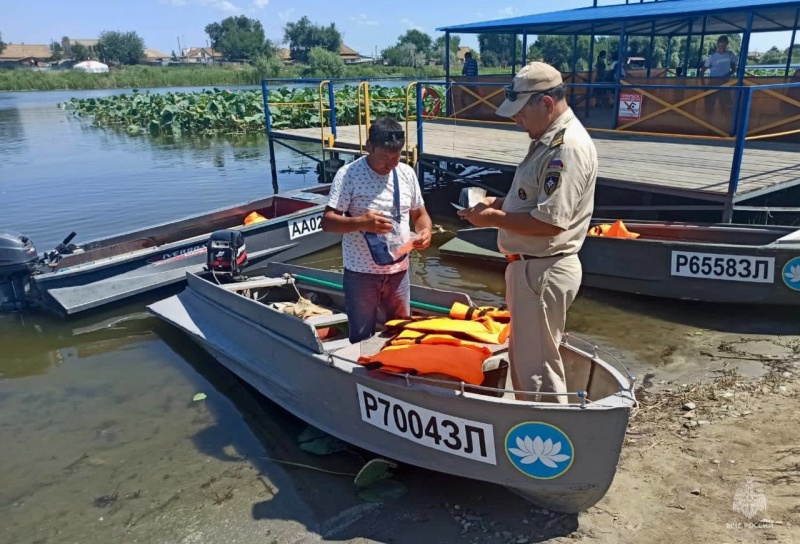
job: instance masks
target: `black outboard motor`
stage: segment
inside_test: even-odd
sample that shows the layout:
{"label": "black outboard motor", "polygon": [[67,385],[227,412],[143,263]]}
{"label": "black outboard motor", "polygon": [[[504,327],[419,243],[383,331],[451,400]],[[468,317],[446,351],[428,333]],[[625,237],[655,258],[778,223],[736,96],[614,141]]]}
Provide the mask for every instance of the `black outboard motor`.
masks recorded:
{"label": "black outboard motor", "polygon": [[23,235],[13,232],[0,232],[0,311],[20,311],[30,307],[29,293],[31,289],[30,278],[38,260],[37,252],[31,240]]}
{"label": "black outboard motor", "polygon": [[247,255],[244,237],[241,231],[235,230],[219,230],[212,233],[206,245],[207,253],[207,268],[216,276],[222,276],[229,280],[239,277],[243,268],[247,262]]}

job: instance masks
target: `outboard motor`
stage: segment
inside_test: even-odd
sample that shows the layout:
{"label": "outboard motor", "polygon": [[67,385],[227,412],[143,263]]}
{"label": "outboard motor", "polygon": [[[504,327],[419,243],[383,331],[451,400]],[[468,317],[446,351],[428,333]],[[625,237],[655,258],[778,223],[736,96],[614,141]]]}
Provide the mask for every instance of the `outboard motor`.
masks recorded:
{"label": "outboard motor", "polygon": [[37,252],[31,240],[25,236],[14,232],[0,232],[0,311],[20,311],[29,307],[29,293],[31,288],[30,279],[38,260]]}
{"label": "outboard motor", "polygon": [[222,276],[229,280],[240,276],[242,269],[247,263],[247,256],[244,236],[240,230],[219,230],[212,233],[206,245],[207,255],[207,268],[216,276]]}

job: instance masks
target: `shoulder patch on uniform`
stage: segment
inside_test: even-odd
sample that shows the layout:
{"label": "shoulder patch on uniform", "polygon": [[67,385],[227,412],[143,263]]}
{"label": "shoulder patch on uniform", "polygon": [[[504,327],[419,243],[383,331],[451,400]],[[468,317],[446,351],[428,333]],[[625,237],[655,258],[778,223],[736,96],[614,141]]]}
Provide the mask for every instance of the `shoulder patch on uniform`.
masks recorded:
{"label": "shoulder patch on uniform", "polygon": [[544,191],[547,196],[550,196],[557,188],[559,184],[561,176],[561,172],[559,171],[548,170],[545,175],[543,186]]}
{"label": "shoulder patch on uniform", "polygon": [[558,158],[554,158],[550,160],[550,161],[547,168],[551,170],[560,170],[564,168],[564,165],[562,160]]}
{"label": "shoulder patch on uniform", "polygon": [[566,131],[566,128],[563,128],[555,135],[549,147],[552,149],[558,147],[562,145],[564,140],[564,135]]}

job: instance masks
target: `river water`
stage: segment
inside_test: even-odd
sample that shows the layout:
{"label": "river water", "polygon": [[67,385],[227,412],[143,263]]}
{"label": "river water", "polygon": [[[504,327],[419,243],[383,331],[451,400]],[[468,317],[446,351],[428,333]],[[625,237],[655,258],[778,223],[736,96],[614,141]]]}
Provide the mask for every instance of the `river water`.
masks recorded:
{"label": "river water", "polygon": [[[157,523],[186,525],[194,512],[180,509],[187,493],[211,496],[212,483],[238,461],[297,450],[293,440],[303,425],[251,392],[171,328],[142,314],[143,306],[133,305],[65,322],[39,315],[0,315],[0,543],[121,541],[174,505],[181,514]],[[73,229],[80,240],[98,237],[264,196],[273,192],[265,136],[161,139],[93,128],[56,107],[73,96],[105,96],[119,91],[0,93],[0,230],[14,229],[31,237],[40,251],[52,248]],[[639,376],[646,372],[680,374],[690,368],[698,334],[709,328],[736,333],[753,320],[746,311],[725,313],[700,305],[670,304],[583,290],[570,313],[568,328],[601,344],[629,364]],[[500,303],[504,292],[502,271],[441,258],[435,249],[453,233],[436,234],[432,248],[413,260],[414,282],[466,291],[479,303]],[[320,494],[335,498],[319,507],[334,515],[350,484],[327,481],[322,491],[317,479],[260,463],[253,466],[281,484],[289,496],[306,497],[285,503],[282,519],[303,519],[308,497]],[[316,184],[314,163],[276,145],[280,191]],[[434,220],[448,232],[463,226],[452,214],[451,194],[426,193]],[[329,269],[342,266],[338,246],[297,261]],[[778,327],[772,317],[746,332],[772,332]],[[141,533],[139,542],[166,541]],[[205,401],[191,402],[197,392],[206,393]]]}

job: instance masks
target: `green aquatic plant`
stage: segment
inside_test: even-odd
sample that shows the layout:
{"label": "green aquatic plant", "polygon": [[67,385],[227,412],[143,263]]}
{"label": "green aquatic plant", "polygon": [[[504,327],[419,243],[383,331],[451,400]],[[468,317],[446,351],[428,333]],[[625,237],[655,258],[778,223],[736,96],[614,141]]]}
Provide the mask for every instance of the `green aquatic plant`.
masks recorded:
{"label": "green aquatic plant", "polygon": [[[215,88],[196,92],[177,92],[155,93],[134,91],[101,98],[73,98],[61,106],[76,116],[87,119],[98,127],[118,127],[133,135],[143,132],[153,135],[216,134],[252,133],[266,130],[264,102],[261,90],[222,90]],[[316,128],[323,121],[326,127],[330,126],[330,106],[326,89],[323,93],[323,103],[321,112],[319,90],[315,87],[291,88],[285,87],[269,91],[269,112],[273,129]],[[391,116],[399,120],[406,119],[406,87],[370,86],[370,116],[372,120],[384,116]],[[358,87],[353,84],[335,88],[336,121],[338,125],[350,125],[358,123],[359,107]],[[417,114],[413,88],[408,107],[411,119]],[[425,103],[426,111],[433,111],[434,99],[426,96]],[[434,86],[440,97],[444,95],[444,87]],[[362,97],[361,113],[365,116]]]}

